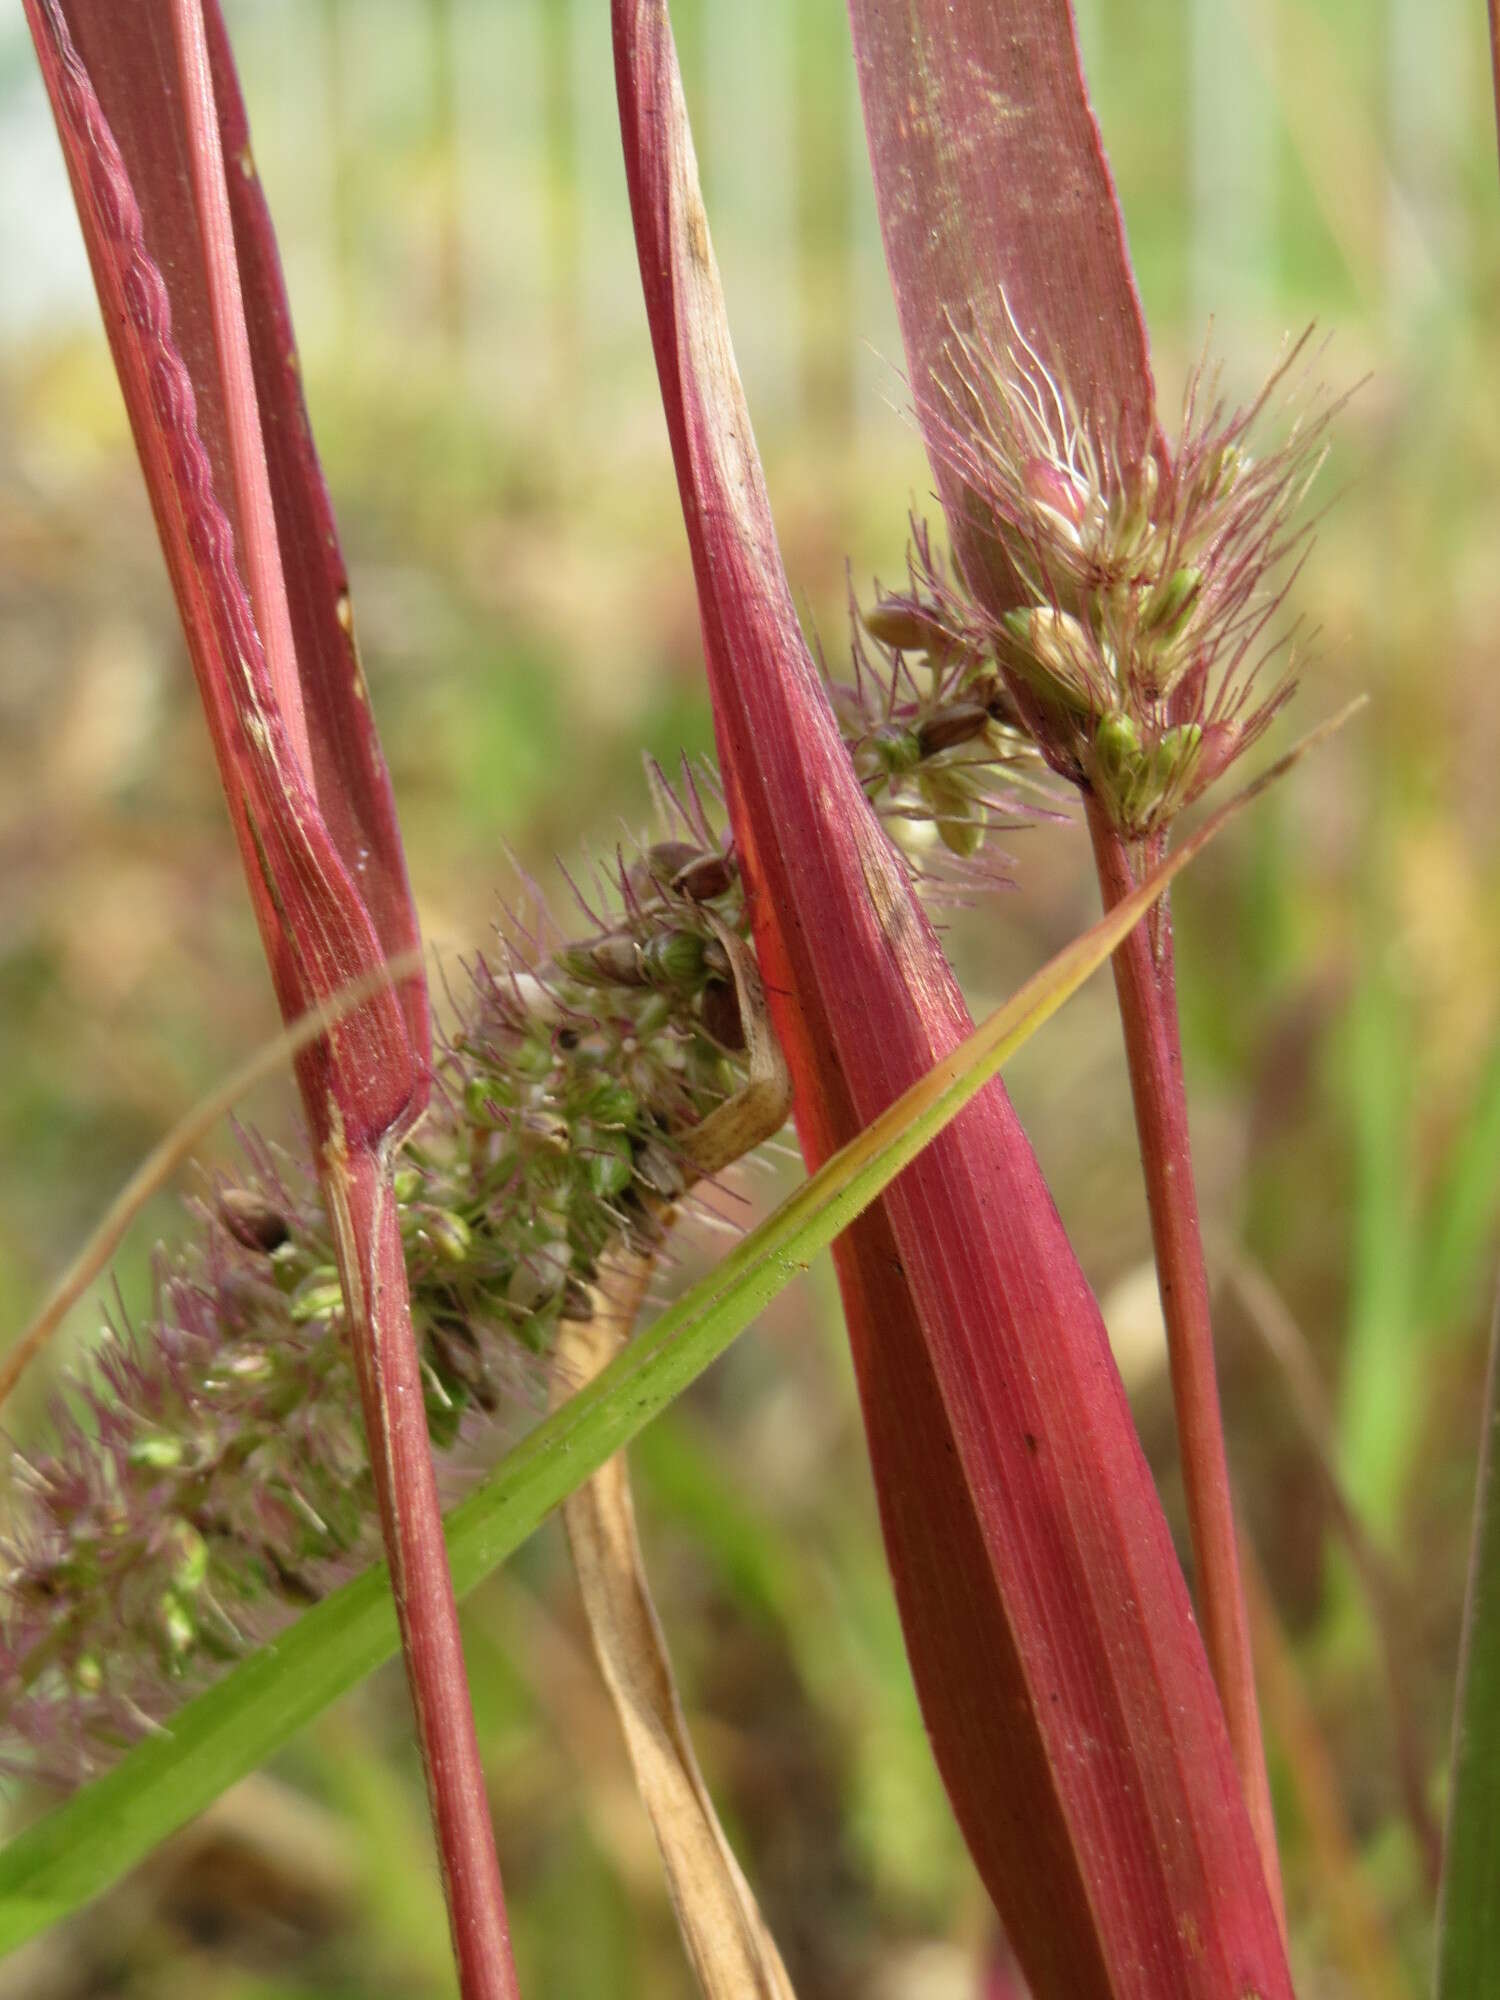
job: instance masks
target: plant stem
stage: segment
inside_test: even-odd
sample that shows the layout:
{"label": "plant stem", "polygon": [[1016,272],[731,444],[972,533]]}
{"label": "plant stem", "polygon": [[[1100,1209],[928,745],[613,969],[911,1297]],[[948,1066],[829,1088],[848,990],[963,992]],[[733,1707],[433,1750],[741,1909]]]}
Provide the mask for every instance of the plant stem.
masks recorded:
{"label": "plant stem", "polygon": [[469,1692],[428,1433],[423,1385],[411,1317],[405,1264],[387,1149],[325,1159],[323,1178],[353,1340],[374,1482],[438,1848],[455,1958],[464,2000],[519,2000],[495,1845]]}
{"label": "plant stem", "polygon": [[1368,1882],[1340,1792],[1339,1779],[1300,1670],[1251,1544],[1242,1544],[1242,1565],[1255,1649],[1270,1715],[1285,1748],[1308,1845],[1308,1867],[1317,1886],[1316,1904],[1324,1914],[1355,1991],[1369,2000],[1415,2000],[1384,1916]]}
{"label": "plant stem", "polygon": [[[373,1476],[438,1847],[453,1944],[464,2000],[519,2000],[500,1878],[445,1546],[392,1179],[391,1155],[400,1127],[349,1150],[336,1106],[314,1103],[304,1077],[304,1099],[313,1132],[332,1134],[320,1146],[319,1177],[329,1211],[359,1381]],[[309,790],[316,785],[251,359],[201,0],[173,0],[171,9],[234,497],[236,544],[279,710]]]}
{"label": "plant stem", "polygon": [[[1193,1173],[1179,1031],[1170,910],[1166,897],[1114,952],[1113,966],[1131,1084],[1166,1334],[1200,1614],[1208,1657],[1223,1703],[1234,1753],[1273,1903],[1285,1930],[1278,1853],[1255,1688],[1250,1638],[1217,1386],[1209,1291]],[[1110,911],[1137,886],[1125,842],[1099,802],[1086,794],[1087,813],[1104,908]]]}

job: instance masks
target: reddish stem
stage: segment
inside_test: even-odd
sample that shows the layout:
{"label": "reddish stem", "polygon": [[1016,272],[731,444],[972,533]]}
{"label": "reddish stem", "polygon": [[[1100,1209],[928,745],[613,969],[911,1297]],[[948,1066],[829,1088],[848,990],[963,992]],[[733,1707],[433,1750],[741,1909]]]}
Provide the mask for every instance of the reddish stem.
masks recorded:
{"label": "reddish stem", "polygon": [[[1167,897],[1113,954],[1113,966],[1131,1084],[1162,1304],[1202,1628],[1273,1904],[1285,1933],[1279,1862],[1255,1686],[1252,1654],[1217,1385],[1209,1290],[1192,1165],[1180,1042],[1170,910]],[[1089,795],[1086,805],[1103,905],[1110,910],[1137,886],[1126,845],[1099,801]]]}
{"label": "reddish stem", "polygon": [[329,1147],[322,1174],[350,1322],[374,1480],[443,1877],[453,1945],[464,2000],[519,2000],[495,1845],[467,1680],[428,1435],[423,1384],[410,1312],[405,1264],[388,1156],[367,1151],[346,1158]]}
{"label": "reddish stem", "polygon": [[[519,2000],[501,1884],[442,1525],[390,1165],[396,1133],[349,1151],[336,1104],[307,1103],[313,1131],[334,1134],[320,1147],[320,1178],[333,1228],[382,1527],[438,1848],[463,2000]],[[238,552],[277,702],[310,789],[315,779],[252,366],[201,0],[172,0],[172,16],[230,460]]]}

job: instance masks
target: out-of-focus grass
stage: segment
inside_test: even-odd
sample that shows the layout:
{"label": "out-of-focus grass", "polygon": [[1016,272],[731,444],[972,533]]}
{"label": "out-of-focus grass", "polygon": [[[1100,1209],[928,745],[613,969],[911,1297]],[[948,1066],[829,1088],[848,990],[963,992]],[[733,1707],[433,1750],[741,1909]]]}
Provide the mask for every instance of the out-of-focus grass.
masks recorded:
{"label": "out-of-focus grass", "polygon": [[[1334,386],[1371,374],[1337,429],[1319,543],[1294,604],[1315,631],[1298,712],[1307,721],[1368,687],[1368,715],[1204,860],[1176,898],[1187,1055],[1208,1224],[1266,1268],[1298,1317],[1337,1408],[1347,1476],[1395,1565],[1435,1798],[1445,1752],[1500,1174],[1500,675],[1500,211],[1480,18],[1459,0],[1364,2],[1095,0],[1081,9],[1101,118],[1120,182],[1169,411],[1214,309],[1213,344],[1237,393],[1255,386],[1284,331],[1320,319]],[[563,896],[555,866],[648,821],[638,756],[708,748],[694,604],[635,282],[600,8],[574,0],[247,0],[233,7],[262,169],[282,228],[311,404],[353,566],[356,613],[429,935],[453,953],[479,944],[520,859]],[[183,1104],[271,1028],[273,1016],[101,338],[67,293],[0,348],[0,1330],[14,1329],[127,1169]],[[928,1761],[885,1581],[842,1336],[826,1279],[786,1302],[637,1453],[645,1535],[704,1761],[804,1996],[931,1996],[982,1947],[987,1918]],[[908,503],[930,484],[908,428],[838,9],[818,0],[681,0],[681,27],[717,241],[793,581],[834,659],[842,649],[844,573],[898,572]],[[451,1990],[399,1677],[382,1675],[278,1763],[271,1796],[313,1815],[330,1871],[289,1901],[292,1834],[260,1798],[210,1847],[187,1844],[0,1991],[153,1995],[435,1994]],[[646,1828],[589,1659],[558,1538],[546,1534],[474,1602],[467,1625],[499,1836],[528,1991],[670,2000],[689,1991]],[[1275,1374],[1229,1302],[1220,1323],[1232,1449],[1247,1518],[1335,1767],[1363,1882],[1419,1991],[1431,1946],[1431,1904],[1400,1809],[1381,1665]],[[1119,1304],[1149,1248],[1109,993],[1100,985],[1017,1064],[1014,1088],[1088,1270]],[[1093,912],[1085,843],[1052,828],[1014,837],[1018,894],[947,921],[976,1006],[1012,984]],[[1279,1757],[1293,1931],[1306,1995],[1341,1992],[1327,1896],[1289,1769]],[[1170,1503],[1176,1486],[1149,1313],[1127,1369]],[[170,1203],[143,1219],[119,1272],[127,1304],[146,1298],[151,1242],[178,1225]],[[0,122],[35,118],[37,95],[8,28],[0,38]],[[6,202],[65,202],[57,164],[52,190],[5,186]],[[269,1091],[249,1111],[284,1132],[289,1101]],[[33,1425],[47,1386],[39,1377],[14,1417]]]}

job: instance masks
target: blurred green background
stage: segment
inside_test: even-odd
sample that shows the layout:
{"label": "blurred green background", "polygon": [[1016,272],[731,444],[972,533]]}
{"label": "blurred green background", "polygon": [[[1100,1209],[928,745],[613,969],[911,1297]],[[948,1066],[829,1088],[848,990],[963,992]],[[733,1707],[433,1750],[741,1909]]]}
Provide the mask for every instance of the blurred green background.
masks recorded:
{"label": "blurred green background", "polygon": [[[1197,866],[1178,896],[1182,996],[1203,1201],[1214,1250],[1231,1454],[1267,1585],[1264,1676],[1297,1963],[1308,2000],[1425,1991],[1433,1931],[1421,1820],[1440,1814],[1500,1176],[1500,676],[1500,198],[1482,7],[1446,0],[1092,0],[1080,9],[1087,61],[1127,216],[1168,420],[1207,330],[1237,394],[1254,389],[1286,332],[1319,321],[1331,386],[1366,379],[1337,427],[1317,548],[1294,601],[1318,635],[1284,741],[1364,688],[1372,707]],[[280,227],[312,411],[345,537],[368,676],[392,765],[427,934],[450,960],[481,945],[520,858],[537,873],[649,823],[640,758],[709,748],[694,603],[636,279],[616,133],[605,0],[243,0],[229,5],[262,171]],[[10,1338],[131,1166],[178,1113],[274,1027],[272,1009],[28,41],[15,13],[0,32],[0,1330]],[[705,1767],[805,2000],[975,1997],[990,1923],[927,1758],[885,1580],[850,1376],[826,1270],[792,1293],[635,1453],[647,1548]],[[678,0],[675,10],[711,217],[793,586],[835,659],[843,648],[845,578],[900,573],[908,512],[930,483],[908,421],[839,0]],[[446,1939],[399,1674],[370,1682],[95,1913],[0,1973],[1,1995],[447,1995]],[[588,1653],[559,1535],[549,1529],[469,1604],[466,1626],[524,1987],[535,1994],[672,2000],[690,1992],[646,1826]],[[1015,1066],[1012,1087],[1111,1324],[1170,1507],[1177,1494],[1132,1130],[1108,982],[1099,979]],[[1008,989],[1095,913],[1091,869],[1076,827],[1015,837],[1016,894],[947,922],[975,1010]],[[1284,1355],[1294,1336],[1328,1403],[1339,1469],[1374,1547],[1393,1650],[1382,1644]],[[137,1226],[118,1273],[127,1303],[146,1299],[152,1244],[182,1227],[167,1199]],[[288,1093],[269,1089],[247,1110],[273,1133],[292,1129]],[[46,1402],[43,1368],[10,1414],[24,1433]],[[57,1359],[94,1333],[81,1313]]]}

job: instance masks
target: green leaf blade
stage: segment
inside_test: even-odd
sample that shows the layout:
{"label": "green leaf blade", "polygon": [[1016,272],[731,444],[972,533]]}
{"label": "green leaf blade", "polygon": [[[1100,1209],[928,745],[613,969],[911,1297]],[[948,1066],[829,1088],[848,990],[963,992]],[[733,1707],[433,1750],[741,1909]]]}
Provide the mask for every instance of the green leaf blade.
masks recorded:
{"label": "green leaf blade", "polygon": [[1500,1988],[1500,1812],[1500,1483],[1496,1477],[1496,1435],[1500,1422],[1500,1306],[1497,1302],[1492,1332],[1475,1503],[1474,1527],[1455,1710],[1450,1795],[1440,1902],[1437,2000],[1471,2000]]}

